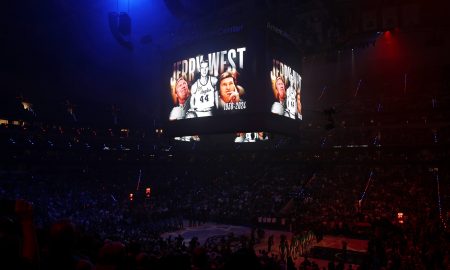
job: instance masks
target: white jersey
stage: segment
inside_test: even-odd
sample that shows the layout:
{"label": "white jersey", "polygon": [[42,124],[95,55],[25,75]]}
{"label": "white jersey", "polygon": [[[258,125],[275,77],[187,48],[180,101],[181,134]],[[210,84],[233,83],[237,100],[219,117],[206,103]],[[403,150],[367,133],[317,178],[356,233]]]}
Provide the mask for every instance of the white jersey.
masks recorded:
{"label": "white jersey", "polygon": [[243,141],[248,142],[255,142],[258,135],[259,134],[255,133],[251,132],[253,133],[246,133],[245,136],[245,140]]}
{"label": "white jersey", "polygon": [[295,119],[296,114],[297,110],[297,101],[296,92],[294,88],[293,87],[289,87],[286,92],[286,108],[285,115],[293,119]]}
{"label": "white jersey", "polygon": [[273,103],[271,108],[271,112],[275,114],[282,115],[284,115],[285,111],[284,104],[284,102],[279,103],[281,102],[279,102],[277,101]]}
{"label": "white jersey", "polygon": [[186,110],[187,108],[186,103],[183,105],[181,105],[174,107],[170,113],[169,120],[178,120],[186,118]]}
{"label": "white jersey", "polygon": [[215,101],[216,97],[215,88],[212,81],[213,79],[212,77],[208,77],[208,81],[204,85],[198,80],[192,85],[191,90],[191,109],[202,112],[209,111],[215,106]]}

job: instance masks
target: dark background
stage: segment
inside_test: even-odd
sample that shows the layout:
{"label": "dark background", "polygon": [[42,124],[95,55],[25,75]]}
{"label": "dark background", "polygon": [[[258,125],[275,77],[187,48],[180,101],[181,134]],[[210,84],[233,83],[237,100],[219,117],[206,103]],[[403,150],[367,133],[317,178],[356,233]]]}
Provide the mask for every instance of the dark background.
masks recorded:
{"label": "dark background", "polygon": [[[302,52],[302,101],[306,121],[320,121],[322,112],[333,107],[338,112],[344,112],[350,102],[360,102],[362,110],[375,107],[378,103],[407,97],[430,103],[433,96],[440,95],[449,86],[449,34],[449,25],[443,0],[424,3],[417,1],[254,1],[250,0],[232,1],[141,0],[129,1],[56,1],[7,0],[1,17],[0,44],[0,86],[1,92],[0,113],[4,118],[14,109],[20,108],[19,96],[32,103],[38,116],[49,122],[62,121],[68,100],[73,105],[82,121],[96,123],[110,116],[113,103],[120,109],[120,118],[127,125],[145,126],[165,121],[166,116],[161,117],[166,81],[162,67],[168,54],[212,25],[239,25],[241,20],[257,21],[263,18],[269,19],[296,39]],[[125,12],[131,18],[130,33],[126,38],[132,48],[122,45],[115,37],[108,21],[109,12]],[[366,28],[369,12],[375,12],[376,18],[373,28]],[[406,12],[410,6],[416,9],[417,14]],[[392,8],[396,12],[392,19],[389,15]],[[358,93],[355,101],[356,88]]]}

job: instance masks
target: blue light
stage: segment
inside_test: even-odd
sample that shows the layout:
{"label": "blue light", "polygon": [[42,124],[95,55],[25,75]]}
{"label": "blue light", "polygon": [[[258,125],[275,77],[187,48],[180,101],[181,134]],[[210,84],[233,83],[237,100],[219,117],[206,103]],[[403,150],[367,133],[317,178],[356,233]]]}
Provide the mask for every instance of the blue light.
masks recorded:
{"label": "blue light", "polygon": [[326,138],[324,137],[323,139],[322,137],[321,144],[322,149],[324,147],[326,142]]}
{"label": "blue light", "polygon": [[361,197],[360,201],[362,202],[362,200],[363,200],[365,196],[369,186],[372,180],[373,172],[372,170],[369,175],[368,181],[367,181],[365,189],[362,194]]}
{"label": "blue light", "polygon": [[441,200],[440,191],[440,183],[439,179],[438,170],[435,170],[434,176],[435,176],[437,187],[437,196],[439,215],[442,223],[445,229],[446,227],[447,229],[447,225],[444,218],[443,219],[442,210]]}
{"label": "blue light", "polygon": [[377,112],[381,112],[382,108],[382,104],[380,103],[378,103],[377,108]]}

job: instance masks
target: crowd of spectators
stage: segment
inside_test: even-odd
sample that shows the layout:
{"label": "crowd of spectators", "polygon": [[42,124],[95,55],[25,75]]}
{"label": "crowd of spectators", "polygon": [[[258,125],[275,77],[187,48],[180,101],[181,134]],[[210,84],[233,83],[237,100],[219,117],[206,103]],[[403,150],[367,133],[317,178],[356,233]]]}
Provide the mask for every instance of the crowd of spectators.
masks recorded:
{"label": "crowd of spectators", "polygon": [[[318,147],[301,151],[292,140],[285,141],[283,147],[262,145],[262,151],[244,147],[213,152],[173,145],[154,137],[147,141],[142,133],[133,135],[105,130],[104,135],[98,130],[52,128],[50,132],[42,129],[2,126],[1,178],[0,197],[4,200],[24,199],[32,204],[40,257],[39,266],[56,269],[54,264],[70,262],[55,260],[50,248],[53,226],[67,227],[73,238],[71,253],[80,267],[102,268],[102,263],[112,263],[130,269],[163,269],[174,262],[171,257],[176,256],[179,269],[230,269],[235,260],[244,261],[264,269],[278,269],[286,262],[265,251],[255,254],[251,239],[237,240],[231,237],[216,241],[214,245],[203,246],[198,243],[185,243],[180,239],[161,239],[160,234],[205,222],[215,222],[265,228],[270,226],[300,234],[313,229],[318,239],[324,234],[342,234],[370,239],[367,259],[361,267],[365,269],[440,269],[448,260],[447,200],[449,192],[448,172],[442,165],[445,159],[447,148],[423,147],[394,147],[342,148]],[[260,223],[263,216],[277,220],[276,225]],[[239,249],[231,250],[232,242],[239,242]],[[146,197],[144,189],[151,186],[151,195]],[[369,225],[362,234],[360,226]],[[397,213],[403,213],[401,224]],[[130,193],[135,195],[130,201]]]}

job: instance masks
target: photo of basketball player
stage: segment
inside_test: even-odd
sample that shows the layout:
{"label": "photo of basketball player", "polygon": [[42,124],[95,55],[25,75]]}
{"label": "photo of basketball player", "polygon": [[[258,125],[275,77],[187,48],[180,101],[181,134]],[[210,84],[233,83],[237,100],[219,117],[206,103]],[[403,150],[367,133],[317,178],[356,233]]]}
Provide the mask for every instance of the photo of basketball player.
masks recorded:
{"label": "photo of basketball player", "polygon": [[237,132],[239,133],[236,133],[236,136],[234,142],[237,143],[243,143],[245,140],[245,133],[241,132]]}
{"label": "photo of basketball player", "polygon": [[212,116],[214,111],[218,106],[218,94],[216,88],[217,78],[209,75],[209,63],[206,61],[202,61],[200,64],[200,78],[194,82],[194,83],[191,87],[190,107],[187,118],[198,117],[203,117]]}
{"label": "photo of basketball player", "polygon": [[172,91],[171,92],[173,101],[176,106],[172,109],[170,113],[169,120],[177,120],[186,118],[186,113],[189,109],[189,104],[190,92],[187,81],[185,77],[181,76],[176,80],[172,77],[170,82]]}
{"label": "photo of basketball player", "polygon": [[294,119],[298,119],[302,120],[301,101],[300,93],[301,91],[301,77],[295,71],[289,72],[283,75],[279,75],[275,70],[270,71],[270,76],[272,84],[272,88],[274,96],[276,100],[272,105],[271,110],[272,113],[280,115]]}
{"label": "photo of basketball player", "polygon": [[219,76],[219,108],[225,111],[230,110],[245,109],[245,103],[241,96],[245,93],[244,88],[241,86],[237,85],[237,77],[238,75],[237,71],[226,71]]}
{"label": "photo of basketball player", "polygon": [[301,97],[301,90],[302,89],[298,88],[297,93],[297,119],[302,120],[302,114]]}
{"label": "photo of basketball player", "polygon": [[289,78],[289,87],[287,88],[286,95],[286,107],[284,115],[292,119],[296,119],[297,109],[297,94],[296,87],[294,79],[292,75],[290,75]]}
{"label": "photo of basketball player", "polygon": [[274,72],[272,70],[271,74],[272,88],[274,95],[277,101],[273,103],[271,108],[271,112],[280,115],[284,115],[285,113],[286,101],[286,86],[284,78],[281,76],[275,76]]}
{"label": "photo of basketball player", "polygon": [[262,132],[246,132],[248,133],[238,132],[240,133],[236,133],[236,136],[234,142],[237,143],[255,142],[260,141],[264,141],[268,140],[268,137],[266,133]]}

